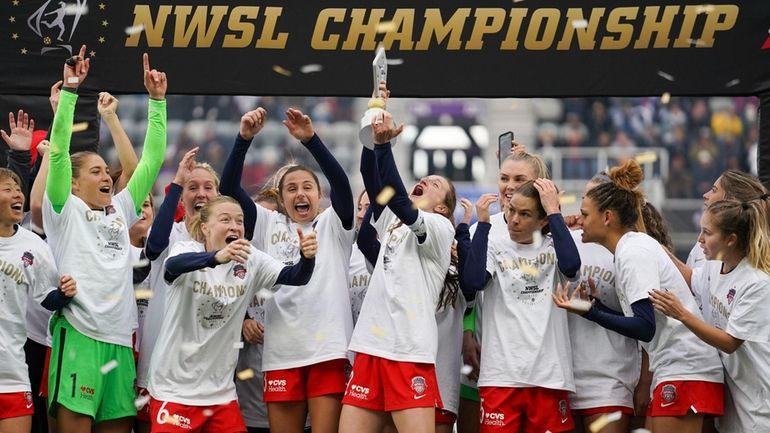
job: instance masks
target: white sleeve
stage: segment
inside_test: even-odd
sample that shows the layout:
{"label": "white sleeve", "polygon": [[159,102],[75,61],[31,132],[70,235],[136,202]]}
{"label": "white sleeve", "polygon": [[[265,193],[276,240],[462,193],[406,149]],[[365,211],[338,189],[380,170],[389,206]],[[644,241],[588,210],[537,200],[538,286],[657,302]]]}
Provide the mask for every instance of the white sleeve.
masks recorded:
{"label": "white sleeve", "polygon": [[623,291],[629,305],[630,305],[640,300],[649,298],[649,291],[656,289],[660,289],[659,265],[656,259],[657,254],[648,250],[644,247],[633,245],[628,245],[623,253],[623,257],[618,263],[617,275],[620,283],[618,288]]}
{"label": "white sleeve", "polygon": [[267,244],[266,239],[272,219],[272,213],[274,212],[255,203],[257,217],[255,223],[252,241],[255,247],[261,251],[265,251]]}
{"label": "white sleeve", "polygon": [[744,288],[736,299],[730,313],[725,331],[733,337],[759,343],[770,343],[770,283],[766,278],[759,281],[752,281],[748,286]]}
{"label": "white sleeve", "polygon": [[427,253],[429,257],[436,258],[445,257],[451,250],[451,246],[454,239],[454,229],[450,221],[445,217],[439,214],[429,213],[418,210],[418,218],[410,228],[415,235],[419,237],[419,233],[424,233],[425,237],[423,243],[417,242],[421,251]]}
{"label": "white sleeve", "polygon": [[285,265],[272,257],[264,253],[253,248],[250,256],[251,268],[253,269],[252,278],[251,289],[253,293],[248,296],[251,297],[257,291],[264,288],[275,290],[276,281],[280,273],[284,269]]}
{"label": "white sleeve", "polygon": [[42,241],[35,242],[35,248],[33,249],[35,256],[32,272],[32,280],[29,282],[31,291],[30,295],[33,297],[35,303],[41,304],[48,294],[52,291],[57,289],[59,284],[59,277],[57,269],[50,247]]}
{"label": "white sleeve", "polygon": [[710,273],[710,265],[706,264],[692,269],[691,282],[691,290],[698,305],[702,305],[704,301],[708,300],[708,295],[710,291],[708,277]]}
{"label": "white sleeve", "polygon": [[386,231],[388,227],[396,218],[392,211],[387,207],[385,207],[378,218],[375,220],[374,214],[372,214],[370,222],[377,232],[380,238],[383,239],[384,232]]}
{"label": "white sleeve", "polygon": [[128,188],[125,188],[112,198],[113,206],[123,215],[126,220],[127,227],[131,227],[140,217],[140,213],[137,213],[135,204]]}

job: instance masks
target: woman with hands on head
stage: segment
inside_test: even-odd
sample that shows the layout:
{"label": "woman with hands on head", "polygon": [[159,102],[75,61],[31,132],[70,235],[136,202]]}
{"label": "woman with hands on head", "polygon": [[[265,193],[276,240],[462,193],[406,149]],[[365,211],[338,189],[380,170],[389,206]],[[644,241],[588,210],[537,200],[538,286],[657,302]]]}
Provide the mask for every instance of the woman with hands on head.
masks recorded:
{"label": "woman with hands on head", "polygon": [[178,242],[172,246],[164,266],[164,278],[169,285],[166,301],[166,310],[150,371],[149,390],[153,432],[213,431],[230,433],[247,431],[240,412],[233,381],[238,354],[234,347],[240,341],[241,323],[249,303],[259,289],[281,290],[288,286],[304,286],[312,276],[317,250],[316,234],[298,232],[300,259],[296,265],[285,265],[255,248],[244,238],[243,213],[238,203],[231,198],[222,196],[209,201],[201,208],[191,231],[195,241]]}
{"label": "woman with hands on head", "polygon": [[335,433],[339,427],[340,400],[345,389],[348,345],[353,326],[348,286],[349,261],[355,236],[355,215],[352,191],[346,173],[315,132],[311,119],[299,110],[288,108],[283,122],[291,136],[300,141],[317,162],[330,185],[331,209],[321,211],[319,206],[322,194],[319,180],[314,171],[302,165],[291,166],[279,177],[278,190],[282,212],[271,211],[255,204],[240,185],[244,159],[253,138],[263,127],[267,113],[259,108],[242,116],[238,135],[224,168],[221,192],[238,200],[244,210],[246,239],[253,233],[252,245],[287,264],[296,263],[299,258],[299,239],[297,229],[307,232],[315,231],[319,238],[319,251],[315,271],[307,285],[299,287],[282,287],[269,299],[264,302],[265,313],[263,363],[266,387],[264,392],[271,428],[275,432],[298,433],[303,431],[309,412],[313,433]]}
{"label": "woman with hands on head", "polygon": [[700,433],[704,414],[720,416],[723,411],[723,372],[715,350],[697,342],[694,336],[680,323],[654,311],[649,297],[652,290],[665,289],[676,293],[691,312],[696,312],[697,308],[684,280],[658,241],[636,229],[642,225],[641,212],[643,196],[639,188],[644,175],[636,161],[630,160],[621,166],[612,168],[608,174],[610,182],[605,182],[587,191],[581,206],[583,225],[582,242],[598,242],[614,255],[616,289],[623,313],[611,309],[593,296],[586,306],[576,305],[576,298],[588,299],[584,290],[578,288],[570,296],[568,287],[554,294],[554,301],[558,306],[630,338],[640,340],[642,347],[649,355],[649,369],[652,373],[652,398],[647,413],[646,427],[654,433],[677,431],[684,433]]}
{"label": "woman with hands on head", "polygon": [[166,144],[166,106],[165,97],[167,86],[165,74],[150,68],[148,56],[144,55],[144,84],[149,94],[148,127],[142,158],[124,190],[112,197],[112,182],[106,164],[98,154],[91,152],[79,152],[70,156],[69,149],[77,90],[88,75],[91,60],[85,58],[86,46],[64,66],[62,89],[51,132],[50,165],[43,204],[44,228],[60,271],[72,275],[78,282],[78,296],[53,317],[51,326],[53,341],[49,380],[49,411],[58,418],[58,426],[61,431],[88,431],[93,426],[99,431],[129,432],[136,412],[134,388],[135,370],[132,347],[132,332],[137,323],[136,308],[131,280],[132,268],[128,228],[139,219],[142,205],[151,189],[163,162]]}
{"label": "woman with hands on head", "polygon": [[767,398],[757,398],[770,388],[770,315],[767,307],[770,303],[770,257],[768,193],[745,202],[723,200],[712,202],[702,216],[699,243],[707,261],[693,270],[691,282],[692,291],[709,302],[704,304],[703,317],[687,308],[674,291],[652,290],[650,297],[656,309],[683,324],[702,341],[718,349],[724,369],[727,388],[724,416],[716,419],[717,429],[722,432],[770,431],[770,407]]}
{"label": "woman with hands on head", "polygon": [[477,202],[476,209],[479,222],[471,244],[472,253],[465,261],[462,274],[464,290],[472,291],[485,290],[483,320],[484,340],[481,350],[481,369],[478,382],[481,399],[481,433],[506,429],[513,431],[570,431],[573,427],[567,395],[574,388],[566,314],[548,300],[559,285],[579,277],[580,261],[577,249],[560,212],[558,190],[550,180],[539,178],[523,183],[513,191],[504,211],[508,229],[506,237],[490,236],[489,206],[497,200],[496,194],[483,194]]}

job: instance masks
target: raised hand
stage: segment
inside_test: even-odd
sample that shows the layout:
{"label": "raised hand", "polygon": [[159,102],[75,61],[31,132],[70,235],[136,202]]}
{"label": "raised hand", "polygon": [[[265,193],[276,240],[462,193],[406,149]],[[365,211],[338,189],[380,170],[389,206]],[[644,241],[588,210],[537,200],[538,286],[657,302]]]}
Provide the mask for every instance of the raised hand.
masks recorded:
{"label": "raised hand", "polygon": [[167,81],[166,74],[155,69],[150,68],[148,53],[143,53],[144,85],[152,99],[161,100],[165,99],[167,88]]}
{"label": "raised hand", "polygon": [[470,224],[473,212],[473,205],[471,201],[466,198],[461,198],[460,204],[463,209],[463,215],[461,221],[462,224]]}
{"label": "raised hand", "polygon": [[389,142],[403,131],[404,126],[403,124],[396,128],[393,122],[392,115],[386,111],[375,115],[372,121],[373,141],[375,145],[385,144]]}
{"label": "raised hand", "polygon": [[67,275],[62,275],[60,278],[59,288],[64,295],[71,298],[77,294],[77,285],[75,280],[71,276]]}
{"label": "raised hand", "polygon": [[549,215],[560,212],[559,193],[555,185],[550,179],[540,178],[535,180],[534,186],[539,192],[541,204],[547,215]]}
{"label": "raised hand", "polygon": [[53,84],[50,90],[49,102],[51,106],[53,113],[55,114],[58,106],[60,94],[63,82],[64,81],[60,80]]}
{"label": "raised hand", "polygon": [[184,186],[184,184],[191,174],[195,167],[196,160],[195,159],[199,150],[199,147],[196,147],[185,153],[179,164],[178,169],[174,177],[173,182],[174,183],[181,186]]}
{"label": "raised hand", "polygon": [[251,252],[251,247],[249,241],[245,239],[238,239],[231,242],[224,248],[218,251],[215,256],[215,260],[220,264],[225,264],[234,261],[241,264],[246,262]]}
{"label": "raised hand", "polygon": [[117,114],[118,103],[118,99],[114,97],[114,96],[107,92],[100,92],[98,96],[98,101],[97,108],[99,113],[101,117],[105,117]]}
{"label": "raised hand", "polygon": [[303,143],[307,143],[312,138],[315,133],[313,127],[310,117],[304,114],[299,110],[290,107],[285,113],[287,118],[283,122],[292,136]]}
{"label": "raised hand", "polygon": [[267,114],[265,109],[261,107],[256,109],[248,112],[241,116],[239,133],[245,140],[250,140],[262,130]]}
{"label": "raised hand", "polygon": [[299,238],[301,253],[304,258],[309,259],[314,258],[317,252],[317,241],[316,234],[314,231],[306,235],[302,233],[302,230],[298,228],[297,233]]}
{"label": "raised hand", "polygon": [[47,140],[42,140],[37,146],[37,150],[38,154],[42,157],[43,156],[47,153],[50,148],[50,142]]}
{"label": "raised hand", "polygon": [[489,222],[490,220],[489,207],[498,200],[498,195],[493,193],[485,193],[480,196],[476,203],[476,211],[479,222]]}
{"label": "raised hand", "polygon": [[17,118],[16,119],[11,111],[9,114],[10,137],[4,130],[0,131],[2,138],[11,150],[20,151],[29,151],[31,146],[32,138],[32,134],[34,130],[34,120],[29,117],[23,110],[19,110]]}
{"label": "raised hand", "polygon": [[63,86],[71,88],[78,88],[83,82],[87,76],[90,68],[90,59],[85,58],[86,50],[86,45],[82,45],[78,55],[73,56],[66,61],[63,70]]}

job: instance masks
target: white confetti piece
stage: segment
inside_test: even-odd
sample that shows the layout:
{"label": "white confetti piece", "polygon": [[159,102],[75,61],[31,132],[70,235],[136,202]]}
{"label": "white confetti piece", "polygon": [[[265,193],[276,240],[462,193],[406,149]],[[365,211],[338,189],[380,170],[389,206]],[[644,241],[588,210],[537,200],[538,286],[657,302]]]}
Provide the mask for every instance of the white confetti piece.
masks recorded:
{"label": "white confetti piece", "polygon": [[649,152],[644,152],[637,154],[634,158],[637,163],[641,165],[649,163],[654,163],[657,159],[657,153],[653,151],[647,151]]}
{"label": "white confetti piece", "polygon": [[375,199],[376,203],[381,206],[386,206],[391,199],[392,199],[396,192],[394,188],[390,186],[384,186],[381,190]]}
{"label": "white confetti piece", "polygon": [[630,433],[652,433],[651,431],[643,428],[637,428],[639,429],[635,429]]}
{"label": "white confetti piece", "polygon": [[461,367],[461,374],[466,376],[472,372],[473,370],[473,368],[469,365],[466,364]]}
{"label": "white confetti piece", "polygon": [[741,80],[736,78],[737,79],[734,79],[725,84],[726,89],[727,88],[732,87],[736,85],[740,84]]}
{"label": "white confetti piece", "polygon": [[396,59],[387,59],[387,65],[391,66],[395,66],[402,65],[404,62],[404,60],[399,58],[394,58]]}
{"label": "white confetti piece", "polygon": [[136,409],[139,410],[145,406],[150,400],[150,396],[148,395],[140,395],[136,400],[135,398],[134,404]]}
{"label": "white confetti piece", "polygon": [[671,94],[668,92],[666,92],[661,95],[661,103],[665,105],[669,103],[671,98]]}
{"label": "white confetti piece", "polygon": [[694,405],[691,405],[690,409],[691,409],[694,414],[698,414],[698,412]]}
{"label": "white confetti piece", "polygon": [[584,19],[580,19],[582,20],[573,20],[572,23],[573,28],[578,29],[584,29],[588,27],[588,21]]}
{"label": "white confetti piece", "polygon": [[255,374],[253,370],[254,369],[248,368],[246,369],[241,371],[236,374],[237,378],[242,381],[244,381],[253,378]]}
{"label": "white confetti piece", "polygon": [[622,415],[621,411],[618,411],[607,414],[603,414],[590,424],[589,429],[592,433],[598,433],[608,425],[621,419]]}
{"label": "white confetti piece", "polygon": [[79,82],[79,78],[75,76],[73,77],[68,77],[67,79],[67,83],[70,84],[78,84]]}
{"label": "white confetti piece", "polygon": [[657,73],[659,76],[669,81],[675,81],[675,80],[674,76],[663,71],[659,70]]}
{"label": "white confetti piece", "polygon": [[202,412],[202,414],[206,417],[210,417],[215,413],[210,409],[204,409]]}
{"label": "white confetti piece", "polygon": [[154,294],[152,290],[146,289],[138,289],[140,290],[135,290],[134,294],[136,299],[150,299],[152,298]]}
{"label": "white confetti piece", "polygon": [[83,2],[82,4],[73,3],[65,5],[64,12],[65,15],[86,15],[89,11],[87,3]]}
{"label": "white confetti piece", "polygon": [[593,304],[589,301],[584,299],[572,299],[570,302],[570,307],[576,310],[584,312],[588,312]]}
{"label": "white confetti piece", "polygon": [[392,32],[398,30],[396,23],[390,21],[379,22],[376,28],[377,33],[387,33]]}
{"label": "white confetti piece", "polygon": [[708,14],[714,11],[715,10],[714,5],[710,4],[701,4],[703,5],[698,5],[696,8],[696,14],[701,14],[703,13]]}
{"label": "white confetti piece", "polygon": [[138,25],[127,27],[125,29],[125,34],[130,36],[131,35],[135,34],[140,33],[145,30],[145,26],[144,24],[140,24]]}
{"label": "white confetti piece", "polygon": [[701,39],[688,39],[688,43],[697,46],[702,46],[706,45],[706,42]]}
{"label": "white confetti piece", "polygon": [[283,75],[289,77],[292,75],[292,72],[278,65],[274,65],[272,68],[273,71],[281,75]]}
{"label": "white confetti piece", "polygon": [[101,374],[106,374],[117,367],[118,365],[118,361],[113,359],[102,366],[100,369]]}
{"label": "white confetti piece", "polygon": [[242,341],[238,341],[238,342],[233,343],[233,347],[236,349],[242,349],[244,347],[244,343]]}
{"label": "white confetti piece", "polygon": [[150,260],[145,258],[139,260],[132,265],[134,269],[135,268],[141,268],[145,267],[150,264]]}
{"label": "white confetti piece", "polygon": [[300,68],[300,72],[306,74],[310,73],[319,72],[323,70],[323,66],[319,64],[306,64],[308,65],[304,65]]}
{"label": "white confetti piece", "polygon": [[88,126],[88,122],[79,122],[74,124],[73,123],[71,132],[73,133],[82,132],[88,130],[89,124]]}
{"label": "white confetti piece", "polygon": [[264,301],[265,300],[271,299],[273,296],[273,292],[268,289],[263,288],[256,292],[256,294],[257,298]]}

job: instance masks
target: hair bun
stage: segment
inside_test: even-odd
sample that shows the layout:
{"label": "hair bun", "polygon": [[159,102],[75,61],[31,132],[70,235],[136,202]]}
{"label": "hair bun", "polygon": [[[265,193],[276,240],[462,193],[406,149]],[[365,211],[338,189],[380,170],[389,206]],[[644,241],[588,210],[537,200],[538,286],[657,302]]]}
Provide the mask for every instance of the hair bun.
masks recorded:
{"label": "hair bun", "polygon": [[619,188],[628,191],[634,192],[641,184],[644,178],[644,174],[638,163],[634,159],[629,159],[621,165],[610,169],[608,175],[612,182]]}

